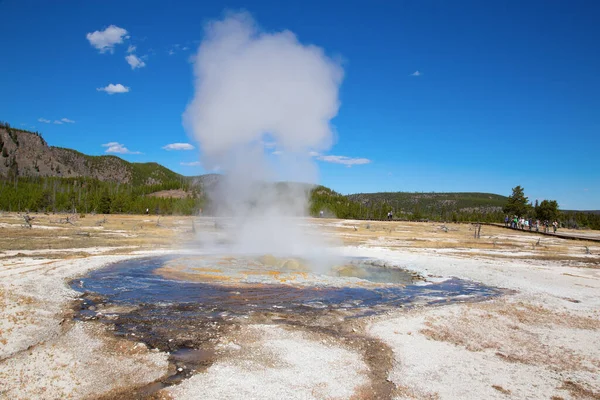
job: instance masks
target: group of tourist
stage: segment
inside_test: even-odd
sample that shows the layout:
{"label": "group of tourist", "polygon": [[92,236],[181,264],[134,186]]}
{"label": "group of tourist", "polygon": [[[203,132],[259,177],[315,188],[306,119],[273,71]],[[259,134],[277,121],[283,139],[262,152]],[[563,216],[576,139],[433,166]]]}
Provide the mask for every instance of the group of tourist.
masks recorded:
{"label": "group of tourist", "polygon": [[533,220],[532,218],[526,219],[522,217],[513,216],[511,220],[507,214],[504,221],[505,223],[505,227],[510,227],[516,229],[526,230],[539,232],[541,227],[543,227],[543,232],[548,234],[551,225],[554,233],[557,231],[559,224],[556,220],[551,223],[547,220],[542,221],[541,223],[539,219]]}

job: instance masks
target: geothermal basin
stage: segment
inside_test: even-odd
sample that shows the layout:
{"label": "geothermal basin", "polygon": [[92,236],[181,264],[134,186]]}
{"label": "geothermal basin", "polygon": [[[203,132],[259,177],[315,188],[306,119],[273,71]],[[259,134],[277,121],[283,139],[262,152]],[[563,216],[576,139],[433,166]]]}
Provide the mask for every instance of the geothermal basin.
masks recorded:
{"label": "geothermal basin", "polygon": [[[473,302],[504,294],[504,290],[457,278],[427,279],[412,271],[388,264],[381,260],[349,258],[340,263],[315,270],[306,260],[268,255],[251,256],[203,254],[186,254],[179,256],[170,256],[139,258],[122,261],[92,272],[85,277],[72,281],[71,286],[84,294],[75,308],[75,319],[96,320],[109,325],[115,334],[169,354],[170,372],[158,381],[116,395],[122,397],[149,398],[159,391],[207,369],[223,356],[231,353],[229,337],[243,326],[249,324],[274,324],[286,326],[356,343],[364,354],[379,353],[382,344],[348,329],[348,321],[402,307],[427,306],[457,302]],[[368,357],[374,364],[389,363],[378,354]]]}
{"label": "geothermal basin", "polygon": [[350,258],[339,264],[315,272],[306,261],[297,258],[275,257],[271,255],[254,256],[185,254],[180,256],[167,256],[131,259],[107,266],[71,283],[73,288],[84,293],[77,307],[76,318],[84,320],[97,320],[114,326],[114,333],[169,353],[176,372],[162,384],[172,383],[210,366],[218,356],[221,338],[241,325],[251,323],[287,324],[299,328],[327,330],[335,336],[336,326],[346,320],[385,312],[395,308],[478,301],[503,294],[503,290],[456,278],[440,279],[426,279],[414,272],[387,264],[381,260]]}

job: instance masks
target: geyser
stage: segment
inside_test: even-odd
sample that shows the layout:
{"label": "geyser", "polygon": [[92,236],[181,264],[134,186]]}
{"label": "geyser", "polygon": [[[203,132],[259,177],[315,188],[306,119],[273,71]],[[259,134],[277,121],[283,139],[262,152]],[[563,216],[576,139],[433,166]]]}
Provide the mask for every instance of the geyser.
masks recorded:
{"label": "geyser", "polygon": [[344,73],[339,63],[327,56],[321,48],[301,43],[291,31],[263,32],[248,13],[236,13],[206,24],[204,37],[194,58],[195,94],[184,114],[184,126],[200,144],[204,168],[219,169],[225,176],[209,194],[214,215],[231,218],[224,224],[233,242],[235,251],[247,253],[297,254],[309,258],[322,258],[322,246],[302,229],[296,218],[307,214],[308,185],[273,185],[277,181],[316,183],[317,170],[309,152],[327,150],[333,142],[331,119],[337,114],[339,106],[338,91]]}

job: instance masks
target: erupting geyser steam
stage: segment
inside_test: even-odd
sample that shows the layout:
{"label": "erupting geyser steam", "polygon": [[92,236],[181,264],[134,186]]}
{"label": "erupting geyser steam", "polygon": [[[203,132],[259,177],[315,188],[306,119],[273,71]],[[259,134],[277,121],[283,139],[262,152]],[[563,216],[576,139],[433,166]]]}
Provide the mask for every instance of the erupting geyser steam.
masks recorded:
{"label": "erupting geyser steam", "polygon": [[249,253],[275,253],[311,257],[320,246],[306,235],[293,218],[306,215],[308,189],[299,185],[285,185],[287,192],[282,195],[281,188],[267,182],[284,181],[316,183],[317,170],[310,156],[310,151],[324,151],[332,145],[333,135],[330,120],[337,114],[339,106],[338,92],[343,76],[343,71],[339,63],[328,57],[321,48],[300,43],[294,34],[288,31],[270,33],[261,31],[248,13],[236,13],[206,25],[204,38],[195,57],[194,68],[196,81],[194,97],[184,113],[184,124],[200,144],[204,166],[210,169],[219,168],[225,175],[218,188],[209,194],[216,216],[230,217],[231,234],[237,251]]}

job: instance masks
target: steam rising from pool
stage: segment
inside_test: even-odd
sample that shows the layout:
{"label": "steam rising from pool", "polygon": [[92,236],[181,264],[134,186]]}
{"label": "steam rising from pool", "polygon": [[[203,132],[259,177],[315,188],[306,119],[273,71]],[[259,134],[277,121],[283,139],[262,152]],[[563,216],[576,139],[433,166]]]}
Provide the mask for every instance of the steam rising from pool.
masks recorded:
{"label": "steam rising from pool", "polygon": [[309,153],[329,149],[333,140],[333,131],[330,121],[336,116],[339,106],[338,90],[344,74],[339,63],[326,55],[323,49],[313,45],[302,44],[291,31],[263,32],[248,13],[236,13],[206,24],[203,39],[194,58],[195,94],[184,114],[184,126],[200,144],[204,168],[222,172],[225,176],[209,193],[213,215],[230,218],[223,226],[233,244],[229,251],[248,254],[296,255],[316,261],[326,258],[326,248],[298,222],[306,215],[310,185],[275,185],[274,181],[317,183],[317,168]]}

